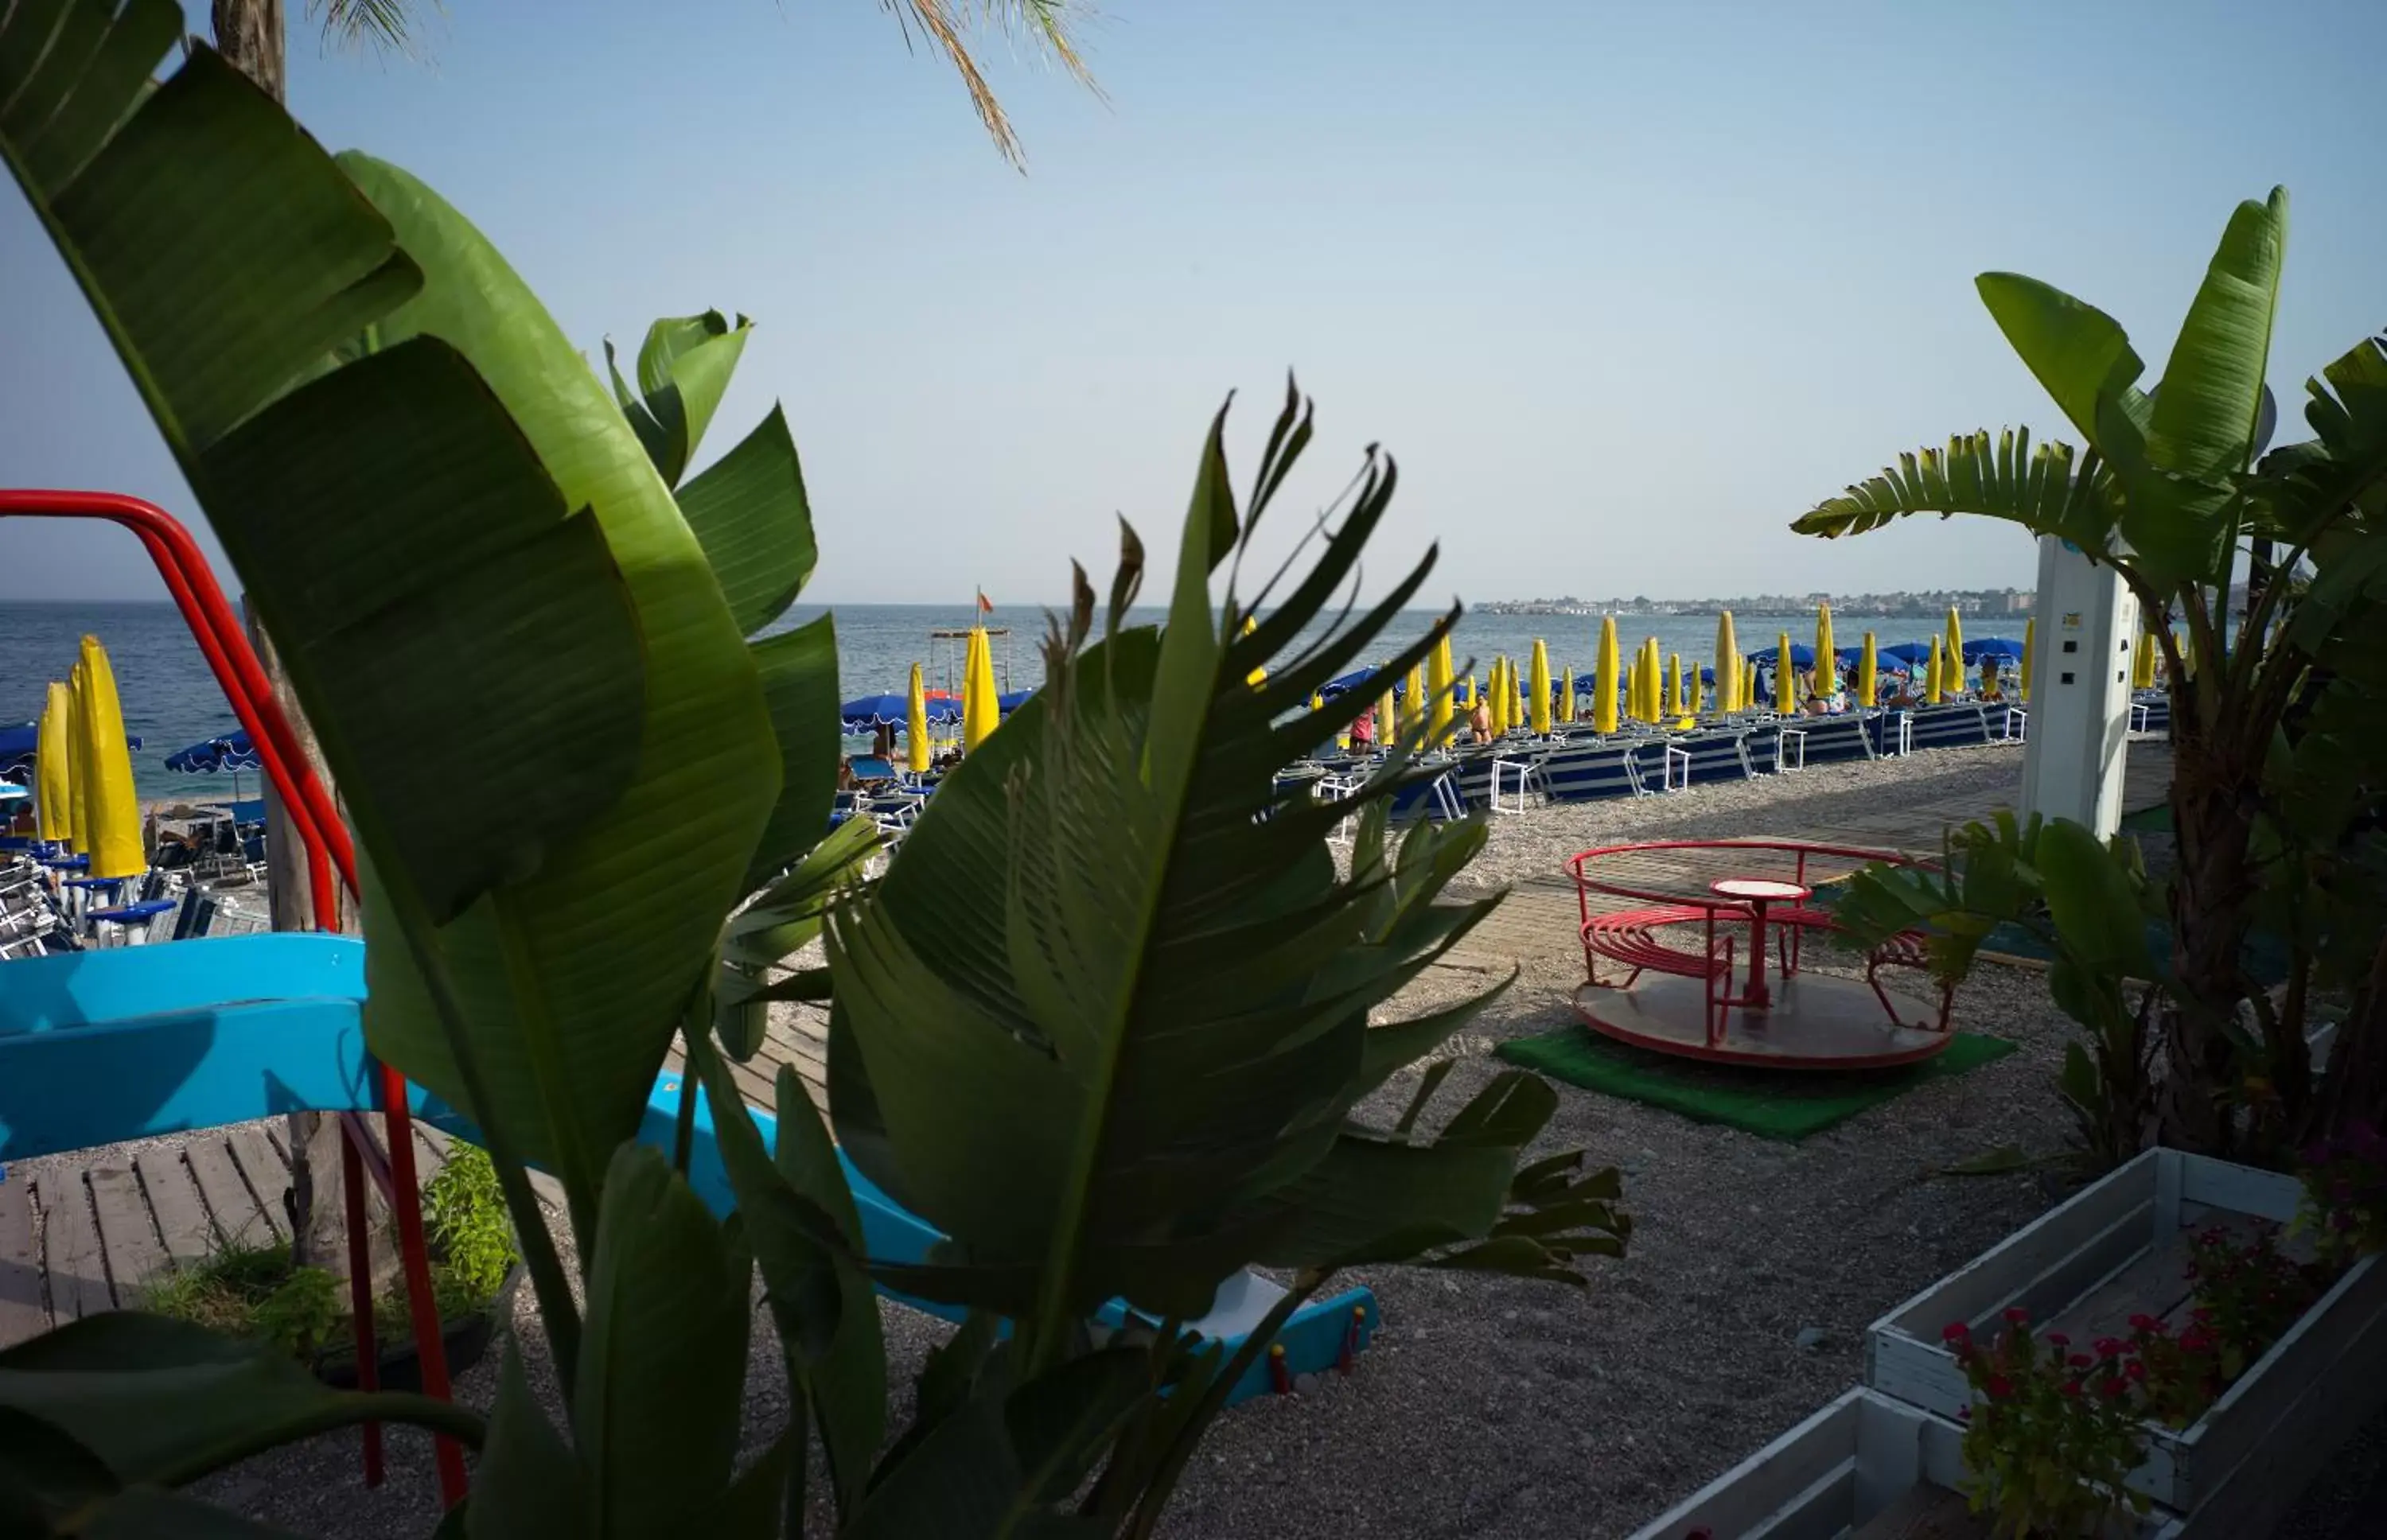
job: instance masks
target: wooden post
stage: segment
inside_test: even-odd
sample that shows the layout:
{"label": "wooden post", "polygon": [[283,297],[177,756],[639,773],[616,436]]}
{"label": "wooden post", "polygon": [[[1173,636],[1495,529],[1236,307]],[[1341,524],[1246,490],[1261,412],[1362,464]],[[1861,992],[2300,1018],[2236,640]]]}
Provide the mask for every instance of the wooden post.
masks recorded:
{"label": "wooden post", "polygon": [[[337,1119],[309,1112],[287,1115],[292,1184],[284,1201],[291,1225],[294,1266],[318,1266],[346,1276],[348,1263],[341,1205],[327,1188],[318,1203],[319,1180],[339,1168],[341,1135]],[[278,102],[286,101],[286,29],[284,0],[212,0],[210,19],[217,51]],[[267,780],[263,783],[271,923],[275,930],[316,929],[305,856],[287,812]],[[277,701],[295,729],[307,762],[337,796],[267,635],[252,611],[247,617],[249,635]],[[344,913],[322,917],[322,928],[351,932],[356,928],[346,893],[337,896]],[[382,1256],[376,1255],[375,1274],[383,1272]]]}

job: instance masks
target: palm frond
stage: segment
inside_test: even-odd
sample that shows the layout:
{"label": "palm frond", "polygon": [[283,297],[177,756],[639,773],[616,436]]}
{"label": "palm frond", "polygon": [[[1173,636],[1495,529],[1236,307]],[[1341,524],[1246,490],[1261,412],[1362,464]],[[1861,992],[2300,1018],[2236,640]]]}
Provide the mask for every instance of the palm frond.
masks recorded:
{"label": "palm frond", "polygon": [[1025,151],[1005,112],[970,48],[966,33],[985,26],[1009,37],[1023,37],[1100,98],[1102,95],[1077,44],[1077,27],[1092,11],[1081,0],[879,0],[882,9],[896,19],[909,45],[915,27],[949,59],[962,78],[977,114],[1004,158],[1024,170]]}
{"label": "palm frond", "polygon": [[2081,456],[2068,444],[2052,439],[2033,447],[2027,429],[2007,429],[1993,441],[1987,430],[1953,436],[1944,449],[1928,448],[1900,456],[1898,464],[1825,501],[1792,523],[1794,531],[1828,537],[1866,532],[1902,517],[1931,512],[1946,518],[1959,513],[2002,518],[2042,535],[2057,535],[2093,553],[2106,550],[2121,505],[2115,480],[2094,450]]}
{"label": "palm frond", "polygon": [[[309,21],[320,21],[323,44],[355,53],[368,49],[378,55],[393,55],[412,59],[423,57],[415,0],[308,0],[307,15]],[[438,0],[429,0],[432,9],[444,10]]]}

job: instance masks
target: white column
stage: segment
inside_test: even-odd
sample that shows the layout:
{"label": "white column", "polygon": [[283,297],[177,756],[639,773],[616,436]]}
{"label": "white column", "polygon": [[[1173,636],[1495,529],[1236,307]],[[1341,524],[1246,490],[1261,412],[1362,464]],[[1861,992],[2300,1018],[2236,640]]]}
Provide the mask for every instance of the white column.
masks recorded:
{"label": "white column", "polygon": [[2067,541],[2041,537],[2035,608],[2036,634],[2021,811],[2083,824],[2103,839],[2116,831],[2120,818],[2130,688],[2131,646],[2138,627],[2138,603],[2110,565],[2092,563]]}

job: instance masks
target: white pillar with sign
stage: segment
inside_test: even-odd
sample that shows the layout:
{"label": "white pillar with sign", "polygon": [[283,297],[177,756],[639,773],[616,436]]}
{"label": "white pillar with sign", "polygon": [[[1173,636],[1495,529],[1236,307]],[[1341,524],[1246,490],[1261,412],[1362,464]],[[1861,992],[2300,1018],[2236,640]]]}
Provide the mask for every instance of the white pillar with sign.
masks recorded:
{"label": "white pillar with sign", "polygon": [[2021,811],[2080,823],[2103,839],[2116,832],[2121,815],[2130,688],[2131,647],[2138,626],[2138,602],[2110,565],[2092,563],[2066,540],[2041,537],[2034,612],[2037,625]]}

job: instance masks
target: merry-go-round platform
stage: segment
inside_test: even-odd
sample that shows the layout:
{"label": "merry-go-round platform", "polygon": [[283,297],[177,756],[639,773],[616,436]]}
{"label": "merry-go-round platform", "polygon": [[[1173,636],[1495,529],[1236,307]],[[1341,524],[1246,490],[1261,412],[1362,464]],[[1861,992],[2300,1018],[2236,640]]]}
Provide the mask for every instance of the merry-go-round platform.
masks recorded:
{"label": "merry-go-round platform", "polygon": [[[1586,980],[1573,995],[1578,1012],[1591,1028],[1610,1038],[1656,1052],[1715,1062],[1789,1069],[1849,1069],[1909,1065],[1943,1052],[1953,1039],[1949,1021],[1950,991],[1928,978],[1923,936],[1908,931],[1841,960],[1863,967],[1858,978],[1802,966],[1808,948],[1838,928],[1813,891],[1822,878],[1870,862],[1918,865],[1897,852],[1781,840],[1722,841],[1661,841],[1595,848],[1569,860],[1579,899]],[[1922,981],[1930,1001],[1884,980],[1885,970]]]}

